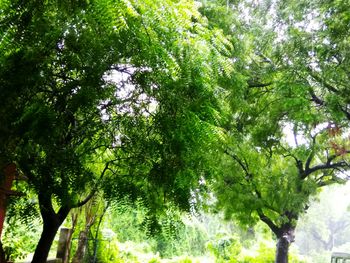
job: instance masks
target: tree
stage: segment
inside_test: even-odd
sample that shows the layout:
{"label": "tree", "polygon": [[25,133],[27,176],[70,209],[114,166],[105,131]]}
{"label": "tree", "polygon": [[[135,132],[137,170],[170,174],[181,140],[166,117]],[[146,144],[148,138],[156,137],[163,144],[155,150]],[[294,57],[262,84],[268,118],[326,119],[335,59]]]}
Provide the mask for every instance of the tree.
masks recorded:
{"label": "tree", "polygon": [[328,139],[329,129],[325,128],[318,131],[313,129],[304,130],[303,142],[300,141],[301,130],[298,131],[298,144],[292,146],[283,141],[282,136],[269,134],[260,144],[231,132],[229,142],[223,147],[226,154],[222,161],[224,167],[223,174],[219,175],[214,189],[218,200],[218,207],[225,210],[228,218],[232,216],[244,224],[250,224],[260,220],[268,225],[277,238],[276,262],[288,262],[288,248],[294,240],[294,231],[300,215],[307,211],[311,197],[316,194],[319,188],[331,184],[344,182],[346,177],[342,172],[346,171],[349,166],[347,159],[348,152],[340,152],[332,147],[332,139]]}
{"label": "tree", "polygon": [[[56,232],[71,210],[87,203],[103,184],[110,197],[128,196],[147,200],[150,213],[156,214],[164,201],[169,199],[180,208],[190,210],[191,188],[198,184],[204,170],[199,161],[214,140],[215,130],[213,124],[217,123],[219,104],[215,89],[217,80],[222,76],[231,74],[231,62],[224,55],[231,47],[220,31],[208,30],[194,3],[185,1],[165,1],[161,4],[151,1],[138,2],[130,1],[57,1],[51,2],[34,1],[3,1],[0,14],[2,38],[0,43],[1,55],[0,77],[2,101],[1,116],[1,146],[1,163],[16,162],[18,169],[28,177],[28,186],[38,195],[38,204],[43,222],[43,230],[33,258],[33,262],[45,262]],[[128,81],[118,80],[118,75],[129,74]],[[117,74],[117,81],[108,79],[108,74]],[[150,109],[152,100],[155,104],[155,110]]]}
{"label": "tree", "polygon": [[348,196],[348,184],[344,186],[335,185],[323,190],[318,199],[313,202],[308,210],[307,214],[301,218],[301,224],[298,224],[297,231],[298,238],[297,238],[296,243],[299,248],[301,253],[310,256],[317,254],[323,251],[325,252],[329,252],[337,248],[346,243],[349,230],[349,213],[348,209],[349,203],[347,202]]}
{"label": "tree", "polygon": [[[10,139],[15,138],[16,148],[10,156],[12,161],[16,161],[20,170],[27,176],[29,185],[38,194],[39,206],[43,222],[43,231],[33,258],[33,262],[41,262],[45,261],[55,234],[71,209],[85,204],[97,189],[92,185],[107,172],[107,164],[100,171],[96,168],[92,169],[90,157],[94,159],[97,153],[95,149],[111,140],[101,133],[106,131],[107,124],[103,122],[98,106],[114,92],[111,88],[103,86],[102,78],[112,62],[112,56],[105,56],[111,45],[105,38],[102,42],[96,42],[93,36],[99,33],[92,29],[97,22],[91,14],[81,13],[84,3],[77,3],[77,7],[64,2],[59,9],[58,3],[51,5],[34,1],[25,3],[13,2],[5,9],[9,11],[3,18],[5,32],[10,40],[15,40],[15,46],[11,46],[6,38],[2,44],[4,52],[1,74],[2,86],[9,101],[16,100],[19,106],[9,111],[11,119],[5,122],[12,132],[6,139],[11,143]],[[93,66],[97,57],[100,63]],[[81,196],[86,192],[86,197]]]}
{"label": "tree", "polygon": [[[348,157],[348,141],[339,139],[339,128],[326,123],[324,128],[320,125],[302,122],[300,112],[286,111],[291,106],[299,105],[298,101],[279,99],[275,97],[275,102],[261,100],[263,107],[269,106],[273,111],[277,111],[280,115],[255,108],[249,110],[240,116],[228,131],[228,140],[223,148],[224,153],[228,156],[223,158],[224,174],[222,179],[219,174],[218,183],[215,189],[218,199],[219,206],[227,211],[229,217],[232,213],[244,224],[257,220],[261,220],[268,225],[278,239],[277,247],[276,262],[288,262],[288,246],[294,239],[294,230],[299,216],[307,210],[310,197],[317,193],[317,188],[331,184],[345,182],[346,176],[340,174],[349,168]],[[283,132],[294,132],[294,142],[288,144],[283,137]],[[299,118],[293,125],[287,120],[288,115]],[[306,122],[310,112],[304,115]],[[276,101],[280,105],[273,105]],[[247,115],[248,111],[253,115]],[[338,139],[334,138],[337,133]],[[259,118],[261,122],[256,122]]]}
{"label": "tree", "polygon": [[[275,3],[269,2],[255,5],[251,8],[241,9],[244,4],[234,6],[234,10],[240,10],[248,15],[241,20],[246,29],[247,48],[249,56],[245,61],[246,65],[243,71],[247,81],[241,94],[235,93],[236,97],[231,107],[231,119],[223,126],[228,136],[223,142],[223,151],[226,155],[221,160],[223,171],[218,173],[214,188],[218,201],[218,207],[225,210],[228,217],[233,216],[245,225],[260,220],[267,224],[278,240],[277,245],[276,262],[288,262],[288,247],[294,239],[294,230],[299,216],[307,210],[309,198],[317,193],[317,189],[329,184],[345,182],[346,176],[340,174],[349,168],[348,159],[349,148],[346,133],[348,123],[343,118],[346,114],[347,105],[340,100],[334,104],[322,101],[319,96],[329,93],[329,88],[324,89],[325,82],[317,81],[317,74],[322,73],[317,64],[310,72],[310,60],[315,58],[306,47],[308,42],[306,38],[297,38],[293,27],[287,21],[291,16],[296,27],[299,18],[306,18],[299,9],[300,5],[295,2],[289,4],[279,1]],[[288,143],[284,137],[286,132],[292,133],[292,142]],[[297,36],[306,36],[304,31]],[[281,12],[286,20],[281,20]],[[297,56],[293,51],[298,50]],[[320,72],[315,75],[314,70]],[[219,16],[213,16],[216,20]],[[292,16],[291,10],[295,11]],[[281,42],[281,38],[286,42]]]}

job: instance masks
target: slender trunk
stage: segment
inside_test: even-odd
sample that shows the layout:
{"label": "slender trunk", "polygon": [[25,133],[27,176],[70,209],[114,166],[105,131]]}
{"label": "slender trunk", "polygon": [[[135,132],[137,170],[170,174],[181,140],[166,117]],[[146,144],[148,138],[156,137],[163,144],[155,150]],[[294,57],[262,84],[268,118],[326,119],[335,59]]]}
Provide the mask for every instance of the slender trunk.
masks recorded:
{"label": "slender trunk", "polygon": [[275,263],[288,263],[288,257],[290,244],[294,241],[294,228],[289,228],[284,231],[283,232],[281,235],[277,236],[278,239],[276,248],[276,252]]}
{"label": "slender trunk", "polygon": [[64,261],[61,263],[68,263],[69,261],[71,246],[71,242],[73,234],[73,228],[70,232],[69,230],[69,233],[67,237],[67,245],[64,257]]}
{"label": "slender trunk", "polygon": [[64,263],[68,263],[70,258],[71,248],[72,243],[72,239],[75,229],[77,223],[78,215],[78,214],[73,213],[72,216],[72,228],[68,237],[67,243],[68,243],[65,255],[65,261],[61,262]]}
{"label": "slender trunk", "polygon": [[78,247],[72,261],[72,263],[79,263],[83,262],[83,258],[84,260],[87,244],[88,238],[88,234],[90,227],[88,229],[84,229],[84,230],[80,232],[79,237],[78,243]]}
{"label": "slender trunk", "polygon": [[288,259],[289,245],[290,245],[286,238],[282,236],[283,237],[278,238],[276,250],[276,254],[275,263],[288,263]]}
{"label": "slender trunk", "polygon": [[6,255],[3,249],[2,243],[0,240],[0,263],[6,263],[7,261]]}
{"label": "slender trunk", "polygon": [[41,214],[43,221],[43,230],[40,238],[35,250],[33,258],[31,263],[46,263],[49,252],[54,239],[57,232],[59,228],[63,222],[66,218],[71,208],[65,207],[61,207],[57,213],[54,211],[51,198],[51,194],[39,193],[38,197],[39,201],[39,206]]}
{"label": "slender trunk", "polygon": [[93,263],[95,263],[97,259],[97,250],[98,240],[98,236],[101,224],[104,216],[109,206],[109,203],[107,203],[103,211],[101,216],[100,216],[99,220],[95,234],[94,242],[93,247],[94,255],[93,259]]}
{"label": "slender trunk", "polygon": [[46,263],[49,252],[54,239],[59,227],[60,226],[62,222],[61,223],[57,222],[44,222],[43,229],[40,239],[36,247],[34,255],[32,261],[32,263]]}
{"label": "slender trunk", "polygon": [[86,249],[88,245],[88,239],[91,227],[93,226],[96,220],[97,215],[93,208],[95,204],[95,203],[89,201],[86,207],[85,208],[85,228],[79,234],[78,246],[75,254],[73,258],[72,263],[79,263],[83,261],[86,255]]}
{"label": "slender trunk", "polygon": [[68,256],[69,258],[68,252],[70,248],[70,245],[72,233],[72,229],[66,228],[61,228],[60,230],[59,239],[56,256],[57,260],[58,258],[62,259],[62,263],[68,263]]}

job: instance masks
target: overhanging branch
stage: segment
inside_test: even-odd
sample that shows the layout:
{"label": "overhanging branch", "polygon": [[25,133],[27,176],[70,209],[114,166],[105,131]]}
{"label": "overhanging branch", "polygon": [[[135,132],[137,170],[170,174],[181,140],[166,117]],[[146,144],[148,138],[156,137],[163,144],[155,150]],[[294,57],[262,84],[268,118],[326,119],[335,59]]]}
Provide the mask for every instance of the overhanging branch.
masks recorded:
{"label": "overhanging branch", "polygon": [[310,76],[314,78],[317,82],[321,83],[327,90],[334,93],[338,93],[340,91],[335,88],[335,87],[328,83],[326,81],[316,74],[314,72],[309,66],[308,69]]}

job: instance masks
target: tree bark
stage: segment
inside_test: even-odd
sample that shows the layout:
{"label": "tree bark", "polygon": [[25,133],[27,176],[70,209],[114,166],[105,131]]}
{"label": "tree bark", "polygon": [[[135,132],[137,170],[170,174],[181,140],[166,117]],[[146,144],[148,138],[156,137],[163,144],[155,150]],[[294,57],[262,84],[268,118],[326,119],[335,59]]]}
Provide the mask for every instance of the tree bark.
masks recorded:
{"label": "tree bark", "polygon": [[71,239],[72,233],[72,229],[66,228],[61,228],[60,230],[59,239],[56,256],[57,259],[60,258],[62,259],[62,263],[68,263],[69,252]]}
{"label": "tree bark", "polygon": [[81,263],[83,260],[84,259],[87,245],[88,237],[88,233],[89,229],[84,229],[84,230],[80,232],[79,237],[78,243],[78,247],[72,261],[72,263]]}
{"label": "tree bark", "polygon": [[289,244],[285,237],[284,238],[283,236],[279,238],[277,242],[276,253],[275,263],[288,263],[288,258]]}
{"label": "tree bark", "polygon": [[66,251],[65,258],[66,260],[61,263],[68,263],[70,258],[71,248],[72,243],[72,239],[75,229],[77,223],[78,215],[79,214],[72,213],[72,228],[70,232],[70,234],[67,241],[68,243]]}
{"label": "tree bark", "polygon": [[63,222],[66,218],[71,208],[65,207],[61,207],[57,213],[54,211],[51,198],[51,194],[39,193],[38,197],[40,210],[43,221],[43,230],[40,238],[35,250],[33,258],[31,263],[46,263],[49,252],[54,239],[57,232],[59,228]]}
{"label": "tree bark", "polygon": [[7,261],[6,255],[3,249],[2,243],[0,240],[0,263],[6,263]]}
{"label": "tree bark", "polygon": [[290,228],[283,231],[282,230],[282,234],[277,236],[278,239],[276,247],[276,252],[275,263],[288,263],[288,259],[289,249],[290,244],[294,241],[294,229],[292,228]]}
{"label": "tree bark", "polygon": [[59,227],[61,224],[57,222],[45,222],[44,220],[43,229],[43,230],[39,241],[36,247],[34,255],[32,261],[32,263],[46,263],[49,252],[54,239]]}

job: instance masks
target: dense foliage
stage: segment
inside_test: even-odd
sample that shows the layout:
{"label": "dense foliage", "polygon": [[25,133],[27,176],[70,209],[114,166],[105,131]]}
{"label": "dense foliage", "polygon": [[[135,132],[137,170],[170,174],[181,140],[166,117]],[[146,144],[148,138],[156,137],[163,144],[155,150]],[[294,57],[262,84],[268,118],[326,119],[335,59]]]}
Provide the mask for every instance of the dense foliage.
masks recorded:
{"label": "dense foliage", "polygon": [[308,210],[310,197],[317,193],[319,188],[335,183],[343,183],[347,178],[346,171],[349,167],[348,122],[347,103],[342,101],[347,95],[340,93],[340,79],[346,80],[340,73],[333,76],[327,75],[335,73],[329,60],[336,60],[331,57],[327,58],[318,56],[336,54],[343,55],[342,49],[334,38],[333,15],[345,12],[342,6],[315,1],[303,2],[264,1],[250,6],[244,3],[232,4],[232,15],[242,12],[246,15],[239,21],[247,30],[240,39],[246,40],[245,50],[250,52],[245,61],[245,75],[247,80],[243,94],[238,94],[240,100],[235,100],[230,110],[232,118],[225,124],[226,137],[223,141],[222,169],[214,183],[214,187],[218,200],[218,209],[225,209],[228,219],[232,216],[244,224],[251,224],[259,220],[267,224],[278,240],[277,245],[276,262],[288,262],[288,247],[294,240],[294,230],[300,215]]}
{"label": "dense foliage", "polygon": [[[201,204],[225,212],[226,218],[238,220],[241,225],[250,226],[262,220],[277,238],[276,263],[288,263],[288,249],[294,238],[294,231],[301,215],[307,211],[311,198],[327,185],[346,182],[350,151],[348,133],[350,116],[348,92],[349,3],[340,1],[205,1],[197,2],[189,0],[141,1],[132,0],[4,1],[0,5],[0,173],[2,180],[8,163],[16,164],[18,173],[28,180],[14,186],[25,194],[8,202],[9,221],[20,216],[26,224],[40,213],[43,229],[34,253],[33,262],[45,262],[59,227],[71,216],[71,226],[77,230],[73,237],[80,241],[73,247],[75,263],[80,261],[90,235],[97,241],[104,217],[109,209],[119,210],[121,202],[127,200],[138,207],[137,212],[127,220],[145,227],[147,235],[138,237],[139,241],[154,233],[159,235],[153,244],[162,255],[181,254],[183,250],[168,245],[169,240],[181,243],[189,249],[204,252],[207,234],[181,224],[179,210],[195,213]],[[210,245],[211,250],[220,260],[253,262],[254,258],[246,259],[234,237],[223,255],[217,245]],[[96,259],[98,247],[96,241],[92,246]],[[255,260],[271,260],[273,253],[264,257]],[[193,239],[180,239],[180,235],[190,235]]]}
{"label": "dense foliage", "polygon": [[28,178],[28,187],[37,194],[39,207],[43,223],[43,231],[32,262],[44,262],[57,230],[72,209],[85,205],[103,185],[108,199],[129,197],[134,200],[142,198],[150,214],[146,220],[152,229],[156,229],[155,220],[166,201],[189,211],[193,188],[199,184],[199,179],[210,166],[206,165],[216,135],[214,126],[219,120],[220,101],[216,91],[219,79],[232,73],[230,60],[222,55],[230,53],[230,44],[219,30],[207,30],[205,21],[197,10],[195,3],[184,1],[179,2],[165,1],[161,3],[150,1],[104,1],[65,2],[15,1],[2,3],[1,24],[1,64],[0,75],[2,100],[4,104],[2,109],[1,163],[16,162],[19,171]]}

